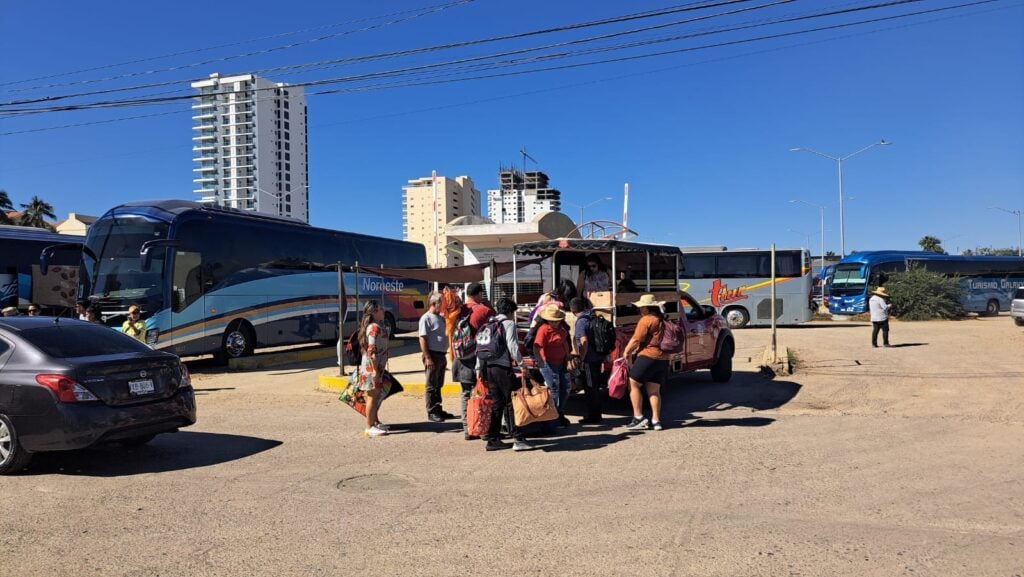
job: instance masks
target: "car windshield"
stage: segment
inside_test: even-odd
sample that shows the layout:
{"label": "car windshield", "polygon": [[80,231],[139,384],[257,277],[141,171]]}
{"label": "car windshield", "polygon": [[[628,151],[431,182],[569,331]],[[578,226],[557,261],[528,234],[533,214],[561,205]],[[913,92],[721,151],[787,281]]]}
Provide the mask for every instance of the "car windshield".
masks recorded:
{"label": "car windshield", "polygon": [[147,352],[151,350],[148,346],[113,329],[98,325],[56,325],[25,330],[18,335],[49,356],[56,358],[71,358],[115,354]]}
{"label": "car windshield", "polygon": [[859,264],[842,264],[837,266],[834,274],[832,277],[830,287],[831,293],[835,295],[853,295],[863,293],[865,288],[866,282],[863,272],[863,267]]}
{"label": "car windshield", "polygon": [[117,215],[98,220],[90,229],[86,244],[89,250],[84,252],[83,279],[91,294],[103,297],[136,301],[145,300],[150,301],[159,300],[161,293],[165,249],[152,250],[152,259],[149,270],[144,272],[141,265],[140,250],[145,241],[167,238],[168,227],[166,223],[137,215]]}

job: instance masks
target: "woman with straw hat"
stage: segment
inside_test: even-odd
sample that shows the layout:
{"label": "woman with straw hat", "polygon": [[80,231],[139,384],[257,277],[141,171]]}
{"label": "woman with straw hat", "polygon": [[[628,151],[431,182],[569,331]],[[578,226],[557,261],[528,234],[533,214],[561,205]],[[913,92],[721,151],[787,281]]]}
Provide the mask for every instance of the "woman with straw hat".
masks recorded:
{"label": "woman with straw hat", "polygon": [[[660,388],[667,378],[668,372],[669,354],[662,351],[659,347],[664,330],[664,316],[661,307],[666,303],[654,300],[654,295],[645,292],[633,305],[639,309],[641,317],[630,340],[622,353],[628,360],[635,352],[637,355],[630,368],[629,374],[630,386],[630,397],[633,408],[633,419],[625,428],[630,431],[646,430],[652,425],[655,431],[663,429],[660,418],[661,403]],[[643,414],[643,400],[645,390],[651,406],[652,416],[650,422]]]}
{"label": "woman with straw hat", "polygon": [[558,420],[548,422],[548,432],[554,432],[557,426],[569,426],[569,421],[564,415],[570,392],[566,369],[566,362],[571,349],[569,333],[564,326],[566,314],[558,305],[550,304],[539,314],[542,324],[537,331],[533,346],[535,358],[546,385],[552,393],[559,416]]}
{"label": "woman with straw hat", "polygon": [[889,338],[889,318],[892,305],[889,299],[891,297],[886,292],[884,287],[877,287],[871,294],[869,301],[870,318],[873,326],[872,335],[872,346],[877,349],[877,337],[880,330],[882,331],[884,347],[890,347]]}

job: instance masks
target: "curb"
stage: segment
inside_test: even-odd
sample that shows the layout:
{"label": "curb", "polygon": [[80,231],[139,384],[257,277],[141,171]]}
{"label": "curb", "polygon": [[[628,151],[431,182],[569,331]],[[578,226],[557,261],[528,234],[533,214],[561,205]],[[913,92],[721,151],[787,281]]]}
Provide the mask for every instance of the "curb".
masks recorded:
{"label": "curb", "polygon": [[335,348],[315,348],[295,351],[287,351],[276,353],[270,353],[228,360],[228,366],[229,370],[253,370],[324,359],[337,357]]}
{"label": "curb", "polygon": [[[348,385],[348,378],[346,377],[327,375],[320,375],[315,389],[322,392],[335,393],[339,393]],[[447,383],[442,386],[441,395],[451,396],[461,394],[462,389],[460,384],[454,383]],[[404,392],[420,394],[425,394],[425,383],[402,383]]]}

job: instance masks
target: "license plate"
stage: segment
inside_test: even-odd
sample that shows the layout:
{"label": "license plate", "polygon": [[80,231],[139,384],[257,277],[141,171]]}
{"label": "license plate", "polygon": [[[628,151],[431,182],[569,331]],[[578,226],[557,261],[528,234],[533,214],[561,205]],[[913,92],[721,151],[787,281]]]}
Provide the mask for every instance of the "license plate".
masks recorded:
{"label": "license plate", "polygon": [[152,393],[155,391],[153,380],[149,379],[141,379],[129,381],[129,387],[131,395],[140,395]]}

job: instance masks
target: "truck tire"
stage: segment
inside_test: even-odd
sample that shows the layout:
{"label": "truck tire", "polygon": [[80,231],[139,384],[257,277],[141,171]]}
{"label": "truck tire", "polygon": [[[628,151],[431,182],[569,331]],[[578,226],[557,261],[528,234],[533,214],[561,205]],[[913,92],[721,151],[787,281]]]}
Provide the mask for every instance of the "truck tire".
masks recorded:
{"label": "truck tire", "polygon": [[28,465],[32,458],[32,454],[25,450],[21,445],[12,423],[6,415],[0,414],[0,475],[5,475],[14,473],[23,469]]}
{"label": "truck tire", "polygon": [[742,307],[735,306],[727,308],[723,311],[723,315],[730,329],[737,329],[745,327],[750,322],[750,316],[748,311]]}
{"label": "truck tire", "polygon": [[727,382],[731,379],[732,371],[732,361],[734,354],[734,346],[731,340],[726,340],[722,345],[718,358],[715,363],[710,369],[713,382]]}

